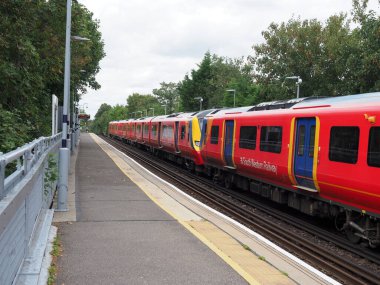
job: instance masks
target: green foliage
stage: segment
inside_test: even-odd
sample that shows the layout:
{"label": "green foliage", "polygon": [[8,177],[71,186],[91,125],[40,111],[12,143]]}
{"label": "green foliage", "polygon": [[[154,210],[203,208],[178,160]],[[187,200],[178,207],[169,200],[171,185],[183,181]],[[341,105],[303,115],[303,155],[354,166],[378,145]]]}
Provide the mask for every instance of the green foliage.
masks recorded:
{"label": "green foliage", "polygon": [[0,106],[0,151],[5,153],[14,149],[18,146],[21,146],[29,138],[28,134],[32,129],[33,127],[28,120],[24,120],[20,113],[21,112],[16,111],[12,112],[5,110]]}
{"label": "green foliage", "polygon": [[180,108],[180,102],[179,93],[177,88],[177,84],[172,82],[168,83],[162,82],[159,89],[153,89],[153,94],[156,95],[158,100],[161,105],[167,105],[167,113],[178,112],[179,112]]}
{"label": "green foliage", "polygon": [[53,260],[51,265],[49,268],[49,274],[47,282],[48,285],[52,285],[55,284],[56,279],[57,275],[57,259],[60,255],[61,251],[61,242],[59,236],[57,235],[53,242],[53,248],[51,252],[49,253],[53,256]]}
{"label": "green foliage", "polygon": [[110,117],[109,113],[112,108],[111,106],[105,103],[103,103],[98,110],[95,116],[94,120],[91,124],[91,131],[92,131],[98,134],[106,134],[107,130],[108,122],[112,121],[111,117]]}
{"label": "green foliage", "polygon": [[356,47],[355,54],[351,54],[351,59],[348,66],[352,71],[352,79],[355,90],[358,93],[373,91],[380,91],[380,16],[378,15],[372,10],[367,11],[367,4],[368,0],[353,0],[353,9],[352,13],[354,21],[359,25],[352,33]]}
{"label": "green foliage", "polygon": [[[2,0],[0,4],[0,115],[0,134],[6,134],[0,138],[0,151],[5,152],[43,135],[50,135],[51,117],[51,94],[58,95],[62,106],[63,96],[66,15],[66,1],[54,0],[47,1],[39,0],[34,1],[12,0]],[[84,88],[88,87],[96,89],[100,87],[94,78],[99,69],[99,60],[105,56],[98,22],[92,19],[92,14],[83,5],[73,0],[72,9],[72,35],[79,35],[89,38],[91,42],[72,42],[71,83],[72,88],[71,92],[73,101],[79,101],[78,90],[84,92]],[[10,122],[15,130],[8,130]]]}
{"label": "green foliage", "polygon": [[[324,24],[315,19],[307,20],[292,18],[287,22],[270,24],[267,30],[262,32],[265,42],[253,46],[254,55],[248,58],[231,59],[206,52],[196,69],[191,70],[179,84],[162,82],[159,88],[153,90],[153,95],[132,94],[127,99],[127,106],[118,106],[112,107],[106,104],[102,105],[92,123],[92,130],[98,133],[106,133],[109,121],[145,116],[154,108],[154,115],[164,114],[164,105],[166,105],[168,114],[174,111],[194,111],[199,109],[199,101],[195,97],[203,97],[203,109],[218,107],[232,107],[234,103],[234,93],[226,90],[235,89],[236,106],[249,106],[265,101],[281,100],[295,97],[296,91],[295,81],[284,79],[289,76],[300,76],[303,81],[301,88],[301,96],[331,96],[360,93],[380,90],[380,18],[374,11],[367,11],[367,0],[353,0],[352,19],[344,14],[332,15]],[[352,20],[357,25],[351,29]]]}
{"label": "green foliage", "polygon": [[44,193],[46,197],[52,191],[54,191],[53,187],[54,183],[58,181],[58,165],[56,155],[51,153],[50,155],[49,153],[47,160],[47,164],[45,168],[44,185]]}
{"label": "green foliage", "polygon": [[333,96],[368,92],[380,90],[380,20],[374,11],[366,11],[366,0],[362,1],[354,0],[353,19],[360,25],[351,31],[350,24],[352,20],[343,14],[331,16],[324,24],[315,19],[309,20],[304,20],[292,18],[286,23],[277,24],[273,22],[267,30],[262,33],[265,40],[264,44],[254,45],[254,55],[250,58],[251,64],[255,67],[254,78],[262,87],[260,99],[262,101],[295,97],[295,82],[284,78],[288,76],[300,76],[303,81],[301,88],[301,96]]}
{"label": "green foliage", "polygon": [[252,67],[245,62],[243,58],[239,59],[232,59],[220,57],[216,55],[211,55],[208,51],[196,70],[192,70],[190,76],[186,75],[183,81],[179,82],[178,89],[182,104],[184,110],[193,111],[199,109],[199,101],[193,98],[198,97],[203,97],[203,109],[226,106],[233,107],[233,96],[225,90],[230,89],[236,89],[236,106],[242,106],[248,104],[253,104],[256,100],[259,88],[252,80]]}
{"label": "green foliage", "polygon": [[[163,108],[158,100],[158,98],[152,95],[143,95],[138,93],[134,93],[134,94],[128,96],[127,101],[128,108],[128,112],[126,118],[131,117],[140,117],[145,116],[148,112],[149,114],[149,108],[154,108],[155,110],[155,115],[158,115]],[[136,113],[134,114],[132,116],[132,113]]]}

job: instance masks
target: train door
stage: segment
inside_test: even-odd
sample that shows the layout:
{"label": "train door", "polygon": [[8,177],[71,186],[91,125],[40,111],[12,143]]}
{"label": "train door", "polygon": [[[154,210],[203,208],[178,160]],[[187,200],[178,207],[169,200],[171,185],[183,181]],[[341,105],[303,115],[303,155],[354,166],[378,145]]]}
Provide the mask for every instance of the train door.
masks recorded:
{"label": "train door", "polygon": [[179,150],[178,143],[178,139],[179,135],[178,137],[179,129],[179,123],[177,120],[175,123],[174,137],[175,143],[175,149],[176,153],[177,153],[181,152]]}
{"label": "train door", "polygon": [[158,135],[158,146],[161,147],[161,122],[159,122],[158,125],[158,131],[157,129]]}
{"label": "train door", "polygon": [[224,158],[227,165],[227,167],[234,168],[235,168],[233,161],[234,133],[235,122],[232,120],[228,120],[226,121],[225,122],[225,130],[224,135],[225,133],[224,140]]}
{"label": "train door", "polygon": [[315,143],[316,118],[301,118],[296,120],[296,140],[294,152],[294,172],[297,184],[302,187],[306,187],[308,191],[309,190],[316,190],[315,182],[313,179],[314,151]]}

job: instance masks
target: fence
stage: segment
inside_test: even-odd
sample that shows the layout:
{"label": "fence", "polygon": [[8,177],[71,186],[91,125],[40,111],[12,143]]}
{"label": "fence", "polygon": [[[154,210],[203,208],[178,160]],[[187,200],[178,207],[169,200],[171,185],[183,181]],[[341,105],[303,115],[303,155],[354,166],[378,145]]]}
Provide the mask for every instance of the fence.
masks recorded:
{"label": "fence", "polygon": [[58,155],[61,138],[61,134],[47,138],[42,137],[11,152],[4,154],[0,153],[0,284],[11,284],[16,276],[28,252],[29,243],[37,227],[37,221],[41,219],[41,213],[46,213],[41,209],[48,209],[52,202],[54,192],[56,188],[58,176]]}

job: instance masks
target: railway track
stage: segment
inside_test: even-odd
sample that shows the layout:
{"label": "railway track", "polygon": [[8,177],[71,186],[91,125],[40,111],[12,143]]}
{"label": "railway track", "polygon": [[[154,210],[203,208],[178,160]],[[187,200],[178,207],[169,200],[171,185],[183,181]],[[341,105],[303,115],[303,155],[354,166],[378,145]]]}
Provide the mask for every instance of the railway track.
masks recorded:
{"label": "railway track", "polygon": [[[238,221],[248,227],[253,229],[281,247],[295,254],[304,260],[337,279],[345,284],[379,284],[380,280],[380,275],[371,270],[362,267],[355,263],[340,256],[332,254],[330,250],[325,247],[315,243],[314,241],[296,234],[293,230],[280,226],[271,219],[267,219],[255,211],[249,210],[241,206],[241,203],[251,206],[271,216],[281,220],[297,228],[302,229],[309,233],[341,247],[376,264],[380,265],[380,258],[378,254],[368,251],[364,251],[360,248],[354,246],[345,240],[318,227],[309,224],[302,220],[247,198],[247,196],[240,193],[232,192],[200,177],[194,175],[183,174],[182,171],[170,164],[161,160],[157,161],[156,157],[148,155],[145,151],[143,154],[130,146],[118,141],[102,136],[103,139],[118,149],[142,164],[147,168],[158,174],[166,180],[180,187],[183,191],[193,193],[204,202]],[[234,201],[236,198],[239,202]]]}

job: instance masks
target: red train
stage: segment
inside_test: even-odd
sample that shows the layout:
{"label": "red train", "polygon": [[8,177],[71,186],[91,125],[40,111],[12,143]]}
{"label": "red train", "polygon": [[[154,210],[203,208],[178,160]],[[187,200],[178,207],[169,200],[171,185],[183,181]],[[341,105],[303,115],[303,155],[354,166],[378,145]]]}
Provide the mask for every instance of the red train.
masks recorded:
{"label": "red train", "polygon": [[380,92],[357,95],[325,98],[304,98],[260,104],[256,106],[221,110],[216,109],[193,113],[177,114],[133,120],[114,122],[109,123],[109,134],[127,142],[142,145],[157,154],[186,165],[190,169],[204,173],[228,187],[236,186],[244,190],[252,192],[289,206],[309,215],[334,218],[339,229],[344,230],[351,241],[356,242],[367,240],[370,246],[377,247],[380,243],[380,132]]}

